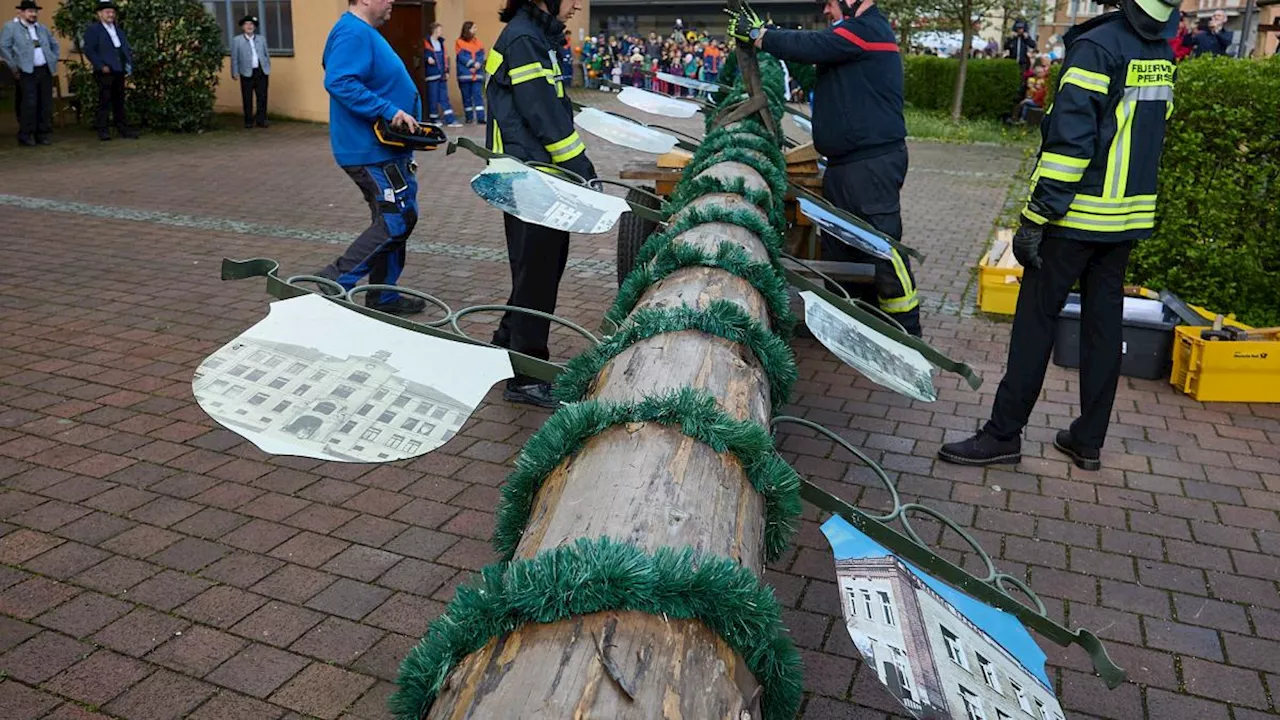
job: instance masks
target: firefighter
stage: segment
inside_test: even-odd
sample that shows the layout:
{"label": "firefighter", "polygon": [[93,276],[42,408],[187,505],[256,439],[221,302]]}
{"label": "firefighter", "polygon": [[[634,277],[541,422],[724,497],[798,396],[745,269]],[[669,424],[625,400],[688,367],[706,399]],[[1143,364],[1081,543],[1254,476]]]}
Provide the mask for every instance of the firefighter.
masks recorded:
{"label": "firefighter", "polygon": [[[485,98],[489,112],[486,137],[489,149],[527,161],[553,163],[589,181],[597,178],[584,144],[574,126],[572,110],[557,55],[564,41],[565,22],[580,9],[582,0],[507,0],[499,19],[506,24],[486,60]],[[569,233],[527,223],[505,213],[504,223],[513,288],[506,304],[551,313],[555,311],[558,289],[568,259]],[[506,313],[493,337],[493,344],[541,359],[548,359],[549,321],[522,313]],[[509,381],[503,395],[508,401],[556,408],[549,384],[519,375]]]}
{"label": "firefighter", "polygon": [[[832,26],[820,31],[787,30],[765,26],[749,9],[732,20],[729,34],[744,40],[750,38],[755,45],[781,60],[817,64],[817,84],[814,92],[813,133],[815,149],[827,159],[822,193],[836,206],[861,217],[884,234],[900,241],[902,236],[900,193],[908,168],[903,89],[903,64],[893,29],[872,0],[826,0],[822,10]],[[821,246],[824,259],[875,264],[875,285],[880,307],[914,336],[921,336],[917,290],[909,261],[894,250],[891,259],[871,257],[824,233]],[[862,291],[851,284],[845,288],[852,296]]]}
{"label": "firefighter", "polygon": [[1020,226],[1013,239],[1015,257],[1025,268],[1012,329],[1006,372],[995,397],[990,420],[975,437],[943,446],[938,456],[945,461],[967,465],[1015,464],[1021,460],[1020,435],[1040,394],[1055,337],[1057,318],[1075,281],[1082,286],[1080,393],[1081,416],[1055,436],[1054,446],[1083,470],[1098,470],[1120,373],[1122,354],[1123,286],[1128,257],[1135,242],[1151,236],[1155,222],[1157,174],[1167,120],[1173,109],[1175,62],[1165,34],[1177,0],[1119,0],[1121,12],[1106,13],[1066,32],[1066,56],[1056,97],[1042,124],[1042,144]]}

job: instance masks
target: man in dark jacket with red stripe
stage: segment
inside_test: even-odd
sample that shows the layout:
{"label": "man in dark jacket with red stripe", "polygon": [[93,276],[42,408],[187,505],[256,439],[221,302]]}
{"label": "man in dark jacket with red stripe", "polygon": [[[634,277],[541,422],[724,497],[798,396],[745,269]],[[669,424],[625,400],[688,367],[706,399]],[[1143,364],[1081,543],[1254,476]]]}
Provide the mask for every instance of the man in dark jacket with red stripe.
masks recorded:
{"label": "man in dark jacket with red stripe", "polygon": [[[752,33],[757,47],[780,59],[817,65],[817,80],[814,92],[813,133],[815,149],[827,158],[823,189],[825,197],[837,206],[859,216],[890,237],[902,240],[900,193],[908,168],[905,121],[903,114],[903,65],[893,29],[872,0],[826,0],[822,12],[833,24],[820,32],[764,28]],[[919,301],[909,262],[895,251],[891,259],[876,258],[849,247],[833,237],[823,235],[823,258],[837,261],[874,263],[876,270],[876,290],[880,306],[913,335],[920,336]],[[845,288],[853,295],[856,287]]]}

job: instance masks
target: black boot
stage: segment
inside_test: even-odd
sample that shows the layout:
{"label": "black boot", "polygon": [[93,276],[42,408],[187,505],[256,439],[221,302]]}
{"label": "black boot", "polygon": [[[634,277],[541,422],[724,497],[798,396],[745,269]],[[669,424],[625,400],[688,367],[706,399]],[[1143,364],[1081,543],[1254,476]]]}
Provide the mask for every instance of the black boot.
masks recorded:
{"label": "black boot", "polygon": [[426,300],[402,294],[395,300],[387,302],[375,302],[372,297],[366,300],[366,306],[375,310],[394,315],[409,315],[424,312],[426,305]]}
{"label": "black boot", "polygon": [[944,445],[938,452],[938,458],[949,463],[974,466],[982,466],[994,464],[1018,464],[1021,459],[1021,442],[1019,436],[1006,440],[1001,440],[983,430],[969,439]]}
{"label": "black boot", "polygon": [[1077,443],[1069,430],[1062,430],[1055,435],[1054,447],[1071,458],[1076,466],[1086,471],[1097,471],[1101,469],[1100,450],[1084,448]]}
{"label": "black boot", "polygon": [[537,381],[529,382],[516,379],[508,380],[503,396],[505,400],[516,403],[527,404],[549,409],[556,409],[560,404],[554,397],[550,383]]}

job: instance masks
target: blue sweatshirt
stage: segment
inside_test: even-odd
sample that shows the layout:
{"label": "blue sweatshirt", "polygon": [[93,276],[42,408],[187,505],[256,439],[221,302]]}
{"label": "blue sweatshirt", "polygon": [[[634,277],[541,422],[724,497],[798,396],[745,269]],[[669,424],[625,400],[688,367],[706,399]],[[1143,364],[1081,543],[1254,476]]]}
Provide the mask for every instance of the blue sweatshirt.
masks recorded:
{"label": "blue sweatshirt", "polygon": [[334,26],[327,39],[322,61],[325,72],[325,87],[330,96],[330,136],[332,150],[337,164],[343,167],[385,163],[413,152],[381,145],[373,130],[373,123],[380,117],[390,121],[400,109],[416,117],[420,117],[420,100],[416,85],[402,61],[382,35],[373,27],[351,13],[345,13]]}

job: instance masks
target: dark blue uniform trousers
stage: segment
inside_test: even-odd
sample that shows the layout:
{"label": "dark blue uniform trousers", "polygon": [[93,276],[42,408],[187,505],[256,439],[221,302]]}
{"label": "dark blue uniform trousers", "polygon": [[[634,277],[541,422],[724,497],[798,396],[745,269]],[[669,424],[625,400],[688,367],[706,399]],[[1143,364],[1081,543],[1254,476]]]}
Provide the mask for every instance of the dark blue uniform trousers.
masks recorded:
{"label": "dark blue uniform trousers", "polygon": [[[360,189],[371,211],[371,223],[341,256],[321,271],[318,275],[334,280],[349,290],[368,274],[370,284],[396,284],[404,267],[406,256],[406,243],[418,220],[417,192],[419,183],[409,167],[410,159],[406,157],[385,164],[348,167],[343,168]],[[399,293],[385,291],[368,293],[366,304],[392,303],[399,298]],[[388,169],[393,165],[408,185],[397,192],[388,176]]]}

